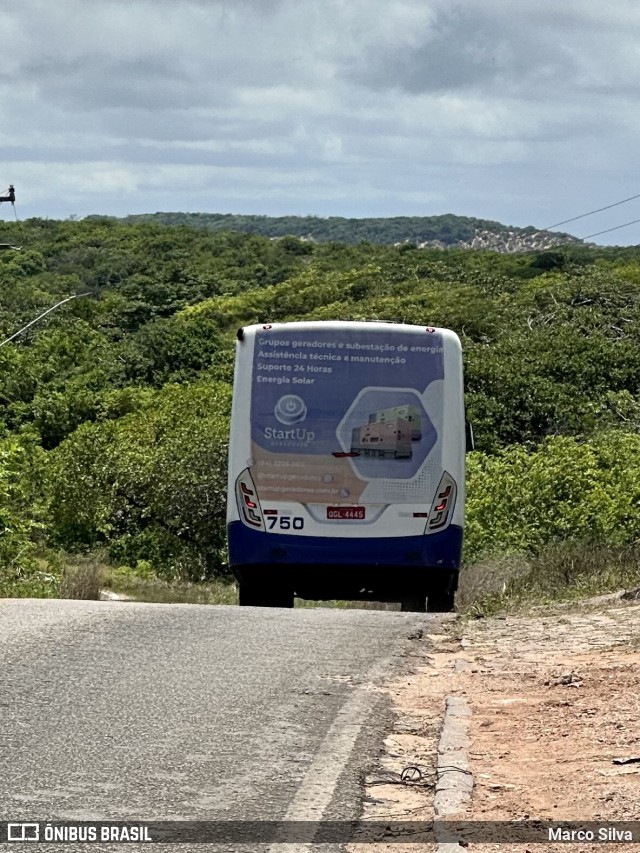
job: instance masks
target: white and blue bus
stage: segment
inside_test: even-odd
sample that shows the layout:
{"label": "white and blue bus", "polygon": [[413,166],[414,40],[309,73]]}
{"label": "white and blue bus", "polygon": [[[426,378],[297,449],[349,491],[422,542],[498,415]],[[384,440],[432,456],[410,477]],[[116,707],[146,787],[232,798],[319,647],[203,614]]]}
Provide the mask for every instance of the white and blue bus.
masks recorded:
{"label": "white and blue bus", "polygon": [[246,326],[238,331],[229,455],[228,543],[230,565],[239,583],[240,605],[292,606],[294,597],[400,602],[403,610],[452,610],[461,558],[464,521],[466,439],[461,345],[456,333],[445,329],[381,322],[319,321]]}

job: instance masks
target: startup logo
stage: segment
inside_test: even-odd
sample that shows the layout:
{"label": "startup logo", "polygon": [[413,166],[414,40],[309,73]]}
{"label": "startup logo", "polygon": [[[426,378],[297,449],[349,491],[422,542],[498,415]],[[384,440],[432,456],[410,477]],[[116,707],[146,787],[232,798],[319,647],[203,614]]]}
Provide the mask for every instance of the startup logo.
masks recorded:
{"label": "startup logo", "polygon": [[307,407],[303,399],[296,395],[288,394],[281,397],[277,402],[274,408],[274,416],[278,422],[289,429],[283,429],[268,427],[264,428],[264,437],[275,441],[282,445],[292,447],[305,447],[315,439],[315,433],[303,427],[294,426],[305,420],[308,412]]}
{"label": "startup logo", "polygon": [[296,395],[288,394],[281,397],[277,402],[274,409],[274,414],[276,418],[281,424],[289,426],[302,422],[307,417],[307,407],[303,399]]}

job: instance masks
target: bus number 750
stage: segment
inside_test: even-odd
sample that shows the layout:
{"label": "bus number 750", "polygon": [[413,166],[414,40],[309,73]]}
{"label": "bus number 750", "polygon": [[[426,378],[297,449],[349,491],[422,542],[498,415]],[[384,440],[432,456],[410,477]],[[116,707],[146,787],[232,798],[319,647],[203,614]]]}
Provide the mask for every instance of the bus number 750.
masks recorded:
{"label": "bus number 750", "polygon": [[296,530],[300,530],[304,528],[304,518],[300,517],[278,516],[280,517],[270,516],[267,519],[269,530],[273,530],[276,526],[281,530],[287,530],[291,529]]}

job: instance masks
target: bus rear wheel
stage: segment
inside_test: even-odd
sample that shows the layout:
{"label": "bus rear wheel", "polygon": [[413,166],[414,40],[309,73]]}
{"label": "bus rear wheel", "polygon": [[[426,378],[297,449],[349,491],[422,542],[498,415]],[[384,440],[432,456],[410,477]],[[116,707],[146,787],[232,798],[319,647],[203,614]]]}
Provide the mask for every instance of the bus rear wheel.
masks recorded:
{"label": "bus rear wheel", "polygon": [[453,591],[438,591],[428,595],[427,600],[427,612],[438,613],[449,612],[453,611],[455,594]]}
{"label": "bus rear wheel", "polygon": [[404,595],[400,602],[401,608],[401,612],[418,612],[423,613],[427,611],[427,601],[426,594],[418,592]]}
{"label": "bus rear wheel", "polygon": [[443,572],[433,579],[427,593],[427,612],[440,613],[454,611],[455,592],[458,584],[458,577],[457,572]]}
{"label": "bus rear wheel", "polygon": [[294,606],[294,597],[293,590],[275,582],[267,583],[261,583],[254,581],[239,581],[239,605],[242,606],[291,608]]}

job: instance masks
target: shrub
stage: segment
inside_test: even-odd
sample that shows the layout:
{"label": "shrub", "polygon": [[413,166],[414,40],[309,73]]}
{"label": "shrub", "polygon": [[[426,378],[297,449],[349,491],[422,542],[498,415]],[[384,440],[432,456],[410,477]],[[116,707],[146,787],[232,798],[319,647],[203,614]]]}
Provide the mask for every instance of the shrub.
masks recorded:
{"label": "shrub", "polygon": [[40,521],[41,507],[41,480],[44,469],[44,454],[29,437],[9,437],[0,441],[0,596],[26,597],[55,595],[55,576],[37,561],[38,548],[37,537],[43,527]]}
{"label": "shrub", "polygon": [[193,386],[166,386],[157,396],[155,405],[112,422],[84,425],[54,450],[48,485],[52,532],[57,542],[68,548],[107,546],[117,562],[133,564],[140,560],[149,560],[160,574],[172,579],[201,580],[221,572],[225,563],[226,465],[230,392],[228,385],[203,382]]}
{"label": "shrub", "polygon": [[475,562],[482,554],[513,553],[534,553],[546,544],[563,540],[589,539],[593,541],[621,545],[631,543],[640,536],[640,435],[611,430],[582,443],[574,438],[554,436],[548,439],[534,452],[519,446],[513,446],[492,457],[477,453],[469,454],[467,483],[468,505],[465,555],[467,562]]}
{"label": "shrub", "polygon": [[536,554],[504,556],[486,558],[478,563],[467,567],[462,571],[457,603],[459,610],[478,616],[490,615],[500,610],[517,608],[534,603],[547,603],[561,599],[589,596],[637,587],[640,583],[640,544],[635,542],[622,546],[615,546],[586,539],[573,541],[566,540],[545,545]]}
{"label": "shrub", "polygon": [[103,564],[94,556],[83,557],[78,557],[64,566],[59,586],[59,597],[66,599],[99,600],[103,574]]}

